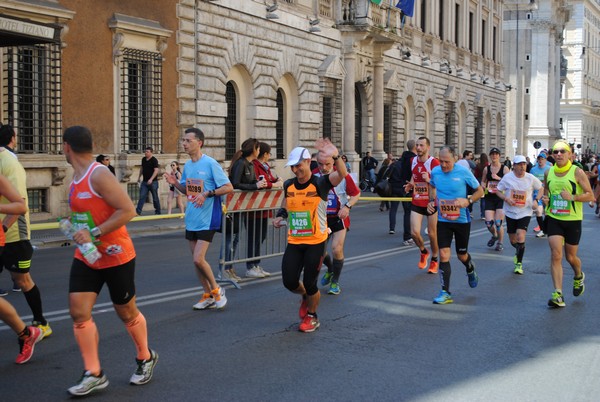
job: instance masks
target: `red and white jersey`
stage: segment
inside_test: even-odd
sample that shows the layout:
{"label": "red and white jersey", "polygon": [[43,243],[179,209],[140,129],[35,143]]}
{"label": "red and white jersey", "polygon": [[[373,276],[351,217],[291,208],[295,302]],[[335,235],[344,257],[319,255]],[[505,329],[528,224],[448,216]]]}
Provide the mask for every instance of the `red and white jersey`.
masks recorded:
{"label": "red and white jersey", "polygon": [[433,168],[439,165],[439,160],[431,156],[424,162],[421,162],[418,157],[413,157],[411,161],[411,169],[414,186],[412,198],[412,204],[422,207],[427,207],[429,200],[429,187],[427,182],[423,179],[422,174],[426,171],[431,177],[431,172]]}

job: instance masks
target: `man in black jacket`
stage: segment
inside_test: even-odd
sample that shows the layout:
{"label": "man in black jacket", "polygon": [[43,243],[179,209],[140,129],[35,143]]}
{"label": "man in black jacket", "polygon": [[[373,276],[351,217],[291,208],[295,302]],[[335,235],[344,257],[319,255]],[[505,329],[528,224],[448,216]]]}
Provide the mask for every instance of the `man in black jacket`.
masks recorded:
{"label": "man in black jacket", "polygon": [[[389,181],[392,189],[392,197],[402,197],[411,196],[404,189],[404,185],[410,181],[412,174],[410,164],[412,158],[416,156],[416,141],[411,139],[406,143],[407,151],[404,151],[400,159],[391,165],[391,172]],[[407,246],[414,244],[411,235],[410,219],[411,211],[411,201],[402,201],[404,213],[403,222],[403,244]],[[389,217],[389,234],[395,234],[396,217],[399,201],[392,201],[390,206]]]}

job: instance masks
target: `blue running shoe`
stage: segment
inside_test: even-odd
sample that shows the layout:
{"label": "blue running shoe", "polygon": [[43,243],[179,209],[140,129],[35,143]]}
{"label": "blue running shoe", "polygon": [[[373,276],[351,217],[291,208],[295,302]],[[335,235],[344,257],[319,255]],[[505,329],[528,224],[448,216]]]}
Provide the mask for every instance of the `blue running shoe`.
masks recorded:
{"label": "blue running shoe", "polygon": [[328,294],[335,295],[339,295],[341,292],[341,288],[340,288],[338,283],[332,281],[330,287],[328,291]]}
{"label": "blue running shoe", "polygon": [[449,304],[453,302],[453,300],[451,294],[446,291],[442,290],[441,290],[439,294],[436,298],[433,299],[433,303],[436,304]]}
{"label": "blue running shoe", "polygon": [[478,276],[475,271],[474,268],[473,271],[471,273],[467,273],[469,286],[472,288],[473,288],[477,287],[478,283]]}
{"label": "blue running shoe", "polygon": [[321,285],[324,287],[330,285],[332,281],[333,273],[327,272],[323,275],[323,276],[321,280]]}

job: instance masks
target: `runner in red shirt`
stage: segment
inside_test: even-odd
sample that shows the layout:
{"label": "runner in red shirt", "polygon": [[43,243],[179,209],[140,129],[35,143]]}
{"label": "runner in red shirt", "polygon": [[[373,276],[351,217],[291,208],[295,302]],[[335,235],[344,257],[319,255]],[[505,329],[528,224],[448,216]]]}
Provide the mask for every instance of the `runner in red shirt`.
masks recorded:
{"label": "runner in red shirt", "polygon": [[411,234],[415,243],[419,248],[421,252],[420,260],[418,264],[418,269],[424,269],[427,265],[427,261],[430,255],[429,251],[426,249],[424,241],[421,235],[421,230],[423,217],[427,217],[427,232],[430,240],[431,252],[431,261],[429,266],[428,273],[433,274],[438,273],[438,255],[439,251],[437,241],[437,210],[432,213],[428,212],[427,205],[430,201],[429,190],[429,183],[432,169],[439,165],[439,161],[430,155],[430,140],[426,137],[418,137],[416,144],[416,150],[417,156],[412,158],[411,163],[412,178],[410,182],[406,184],[405,188],[407,192],[412,190],[411,221]]}

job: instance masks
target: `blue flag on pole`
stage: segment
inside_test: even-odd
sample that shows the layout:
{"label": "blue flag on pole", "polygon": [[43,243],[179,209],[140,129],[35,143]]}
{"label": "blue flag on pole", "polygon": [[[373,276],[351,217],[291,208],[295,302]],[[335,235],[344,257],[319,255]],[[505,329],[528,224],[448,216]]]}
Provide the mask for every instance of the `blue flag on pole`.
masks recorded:
{"label": "blue flag on pole", "polygon": [[414,12],[414,0],[400,0],[396,5],[396,7],[400,9],[404,15],[411,17],[413,16]]}

